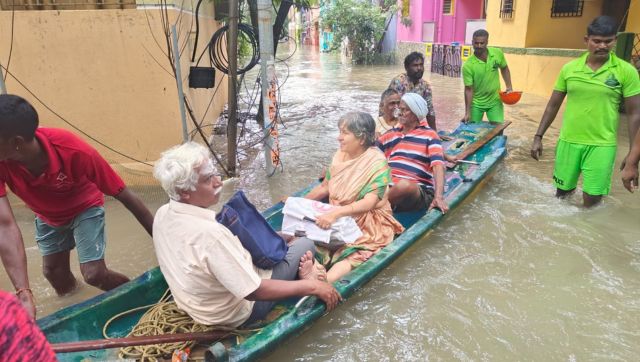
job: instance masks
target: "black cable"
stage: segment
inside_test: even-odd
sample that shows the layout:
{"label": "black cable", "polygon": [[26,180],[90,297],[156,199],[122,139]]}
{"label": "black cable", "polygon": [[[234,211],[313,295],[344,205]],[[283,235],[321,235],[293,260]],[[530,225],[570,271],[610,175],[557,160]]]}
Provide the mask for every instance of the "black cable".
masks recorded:
{"label": "black cable", "polygon": [[[256,103],[258,92],[259,86],[258,88],[258,83],[254,83],[254,87],[250,94],[249,93],[249,98],[250,102],[244,102],[248,105],[247,110],[243,123],[240,134],[243,135],[246,131],[246,126],[247,122],[246,121],[250,118],[252,109]],[[247,88],[246,87],[246,80],[245,83],[245,89],[249,92]],[[242,87],[238,87],[239,90]]]}
{"label": "black cable", "polygon": [[[219,70],[226,74],[229,74],[228,65],[228,59],[226,55],[226,39],[229,26],[227,24],[216,31],[213,35],[208,45],[210,59],[212,64]],[[242,36],[249,41],[252,51],[251,59],[245,66],[237,69],[237,74],[242,74],[253,68],[259,61],[259,47],[257,39],[253,29],[254,28],[249,25],[242,23],[238,25],[238,40]]]}
{"label": "black cable", "polygon": [[224,164],[213,148],[207,137],[199,126],[193,111],[186,97],[183,97],[184,102],[186,109],[190,116],[190,118],[197,131],[200,135],[202,139],[218,164],[218,166],[222,169],[226,176],[230,177],[231,175],[227,168],[224,165]]}
{"label": "black cable", "polygon": [[149,32],[151,35],[159,50],[166,56],[165,50],[162,47],[156,37],[153,29],[150,22],[147,11],[147,9],[145,6],[144,11],[146,21]]}
{"label": "black cable", "polygon": [[173,74],[168,70],[156,59],[154,55],[151,54],[151,53],[143,43],[142,45],[143,49],[147,52],[147,56],[148,54],[158,66],[170,76],[173,77]]}
{"label": "black cable", "polygon": [[[180,47],[180,56],[181,58],[184,53],[189,43],[189,35],[187,32],[187,34],[184,38],[182,45]],[[191,29],[194,21],[192,16],[188,29]],[[178,34],[180,34],[180,31],[178,31]]]}
{"label": "black cable", "polygon": [[280,39],[287,39],[287,43],[288,43],[292,40],[293,43],[295,47],[293,51],[287,57],[283,59],[278,59],[276,56],[276,60],[282,62],[284,62],[288,60],[294,56],[297,51],[298,47],[296,42],[294,38],[293,40],[290,35],[285,35]]}
{"label": "black cable", "polygon": [[209,110],[214,100],[216,93],[217,93],[220,86],[223,82],[226,75],[223,75],[222,80],[221,78],[218,82],[218,84],[215,89],[206,108],[201,120],[199,123],[201,125],[204,121]]}
{"label": "black cable", "polygon": [[195,61],[195,57],[198,43],[199,33],[199,18],[198,14],[200,6],[203,0],[199,0],[196,7],[195,14],[195,23],[196,29],[194,43],[193,52],[191,61],[192,63]]}
{"label": "black cable", "polygon": [[111,151],[130,160],[153,167],[153,165],[149,163],[139,160],[114,149],[90,135],[84,131],[67,120],[51,108],[38,97],[32,91],[4,66],[0,65],[0,68],[4,68],[7,74],[12,76],[13,79],[20,85],[49,111],[71,127],[93,141]]}
{"label": "black cable", "polygon": [[[290,74],[290,69],[286,61],[290,59],[297,51],[297,45],[294,41],[295,46],[294,50],[285,59],[276,59],[276,61],[284,64],[286,69],[286,74],[282,82],[276,77],[276,87],[278,94],[275,119],[271,123],[269,129],[260,128],[258,131],[254,132],[249,128],[247,128],[247,121],[252,118],[251,111],[257,103],[258,96],[261,94],[259,84],[259,77],[250,91],[247,85],[246,78],[242,77],[238,86],[236,96],[241,99],[247,107],[247,113],[238,115],[239,122],[243,124],[238,136],[238,145],[243,144],[242,140],[245,140],[244,146],[238,148],[237,154],[249,157],[244,149],[249,149],[265,141],[273,129],[277,128],[279,124],[284,126],[280,112],[281,93],[280,91],[286,82]],[[199,63],[204,54],[208,49],[211,64],[228,76],[228,59],[226,56],[226,38],[228,30],[228,26],[224,26],[214,33],[206,48],[201,53],[196,64],[200,64]],[[246,24],[241,23],[239,26],[239,36],[245,36],[251,44],[253,53],[251,60],[248,64],[238,70],[238,75],[242,75],[255,66],[259,61],[259,50],[254,31],[252,27]],[[191,138],[197,132],[202,132],[201,129],[214,126],[209,124],[203,125],[204,121],[204,116],[198,125],[194,123],[196,127],[190,134]],[[284,164],[280,157],[274,161],[278,165],[274,169],[274,174],[277,169],[284,170]],[[243,82],[247,96],[243,98],[240,94],[242,87]],[[286,34],[283,39],[291,39]],[[274,146],[268,148],[272,151]],[[211,104],[207,105],[207,111]]]}
{"label": "black cable", "polygon": [[286,62],[277,60],[277,61],[283,63],[286,68],[286,75],[284,79],[281,84],[278,81],[278,86],[277,90],[280,91],[280,87],[281,89],[287,81],[290,75],[290,68],[288,64]]}

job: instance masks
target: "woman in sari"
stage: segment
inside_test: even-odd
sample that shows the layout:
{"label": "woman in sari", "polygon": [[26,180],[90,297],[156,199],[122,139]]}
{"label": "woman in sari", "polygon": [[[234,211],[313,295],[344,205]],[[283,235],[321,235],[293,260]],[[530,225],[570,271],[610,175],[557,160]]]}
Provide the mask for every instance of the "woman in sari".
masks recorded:
{"label": "woman in sari", "polygon": [[391,180],[390,171],[384,154],[375,147],[375,122],[369,114],[362,112],[351,112],[342,117],[338,123],[340,133],[338,139],[341,147],[334,156],[330,167],[323,182],[306,195],[307,199],[322,200],[328,198],[331,205],[337,206],[329,212],[316,216],[316,225],[327,230],[339,217],[350,216],[354,218],[363,235],[352,244],[345,245],[334,251],[322,247],[318,247],[318,254],[321,258],[320,262],[328,268],[327,277],[328,282],[334,282],[367,260],[392,241],[395,235],[403,231],[403,227],[393,216],[387,196],[388,186]]}

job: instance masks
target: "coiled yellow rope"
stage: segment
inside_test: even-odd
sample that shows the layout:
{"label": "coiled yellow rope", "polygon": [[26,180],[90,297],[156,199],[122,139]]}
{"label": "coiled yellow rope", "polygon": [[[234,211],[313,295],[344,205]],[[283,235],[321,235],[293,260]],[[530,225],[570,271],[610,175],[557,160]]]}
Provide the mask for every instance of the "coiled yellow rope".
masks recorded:
{"label": "coiled yellow rope", "polygon": [[[194,321],[187,313],[179,309],[174,301],[171,300],[171,295],[168,289],[156,304],[139,307],[117,314],[106,322],[103,328],[103,337],[110,338],[107,334],[107,330],[110,324],[115,320],[123,316],[142,310],[148,309],[127,336],[142,336],[183,333],[205,332],[215,330],[227,331],[231,335],[237,335],[240,331],[232,329],[203,325]],[[131,346],[121,348],[118,356],[122,359],[132,359],[144,361],[154,362],[161,358],[171,358],[172,353],[176,350],[181,350],[195,345],[195,341],[184,341],[171,343],[140,346]],[[247,332],[246,329],[241,332]]]}

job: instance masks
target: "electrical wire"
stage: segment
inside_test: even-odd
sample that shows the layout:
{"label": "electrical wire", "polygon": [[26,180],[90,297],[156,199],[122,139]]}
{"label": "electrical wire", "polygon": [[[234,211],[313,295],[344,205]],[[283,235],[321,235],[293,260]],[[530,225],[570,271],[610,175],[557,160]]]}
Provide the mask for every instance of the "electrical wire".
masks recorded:
{"label": "electrical wire", "polygon": [[148,166],[153,167],[150,163],[145,162],[123,153],[109,146],[104,143],[73,124],[55,111],[42,100],[23,83],[12,73],[4,66],[0,65],[1,68],[5,69],[6,73],[9,75],[19,84],[41,104],[48,110],[57,117],[65,123],[77,131],[93,141],[98,144],[115,153],[128,159]]}
{"label": "electrical wire", "polygon": [[[216,31],[213,35],[208,45],[209,55],[212,64],[219,70],[226,74],[229,74],[228,65],[228,59],[226,53],[227,35],[229,27],[226,25]],[[251,47],[251,57],[248,63],[244,66],[238,68],[237,73],[239,75],[248,71],[254,67],[259,61],[259,46],[253,27],[247,24],[239,23],[238,26],[238,38],[244,37],[249,43]]]}
{"label": "electrical wire", "polygon": [[[11,44],[7,66],[1,66],[5,71],[5,79],[10,75],[19,84],[43,106],[62,121],[89,139],[109,150],[127,159],[153,167],[150,163],[136,159],[109,146],[86,132],[66,119],[48,105],[33,92],[12,73],[8,69],[11,57],[13,44],[14,12],[12,12]],[[226,37],[229,26],[224,26],[215,33],[208,46],[211,62],[226,75],[228,74],[228,61],[226,55],[226,50],[222,45],[226,43]],[[253,68],[259,62],[259,50],[257,40],[252,27],[245,24],[239,24],[239,33],[249,41],[252,51],[252,55],[248,64],[238,70],[238,74],[242,74]],[[175,72],[173,59],[174,55],[169,42],[170,34],[166,0],[161,0],[161,22],[167,44],[168,52],[162,52],[168,57]],[[244,130],[251,113],[251,109],[255,106],[259,90],[259,86],[255,85],[248,96],[248,111],[242,121]],[[191,137],[203,128],[208,127],[202,125],[222,81],[220,80],[199,123],[194,122],[195,129],[191,132]],[[250,148],[264,141],[264,137],[253,143],[249,143]],[[145,8],[145,15],[148,27],[152,28],[149,19]],[[171,73],[166,69],[152,56],[153,60],[165,71]],[[157,46],[162,49],[155,35],[153,38]],[[254,136],[261,132],[248,132],[249,136]],[[146,52],[151,56],[149,50],[145,48]],[[249,90],[245,81],[245,90]],[[245,155],[248,155],[243,150],[239,150]]]}
{"label": "electrical wire", "polygon": [[224,78],[228,75],[223,75],[222,79],[220,79],[217,86],[212,95],[205,111],[199,124],[200,125],[203,123],[206,116],[214,100],[214,98],[217,93],[220,86],[223,82]]}
{"label": "electrical wire", "polygon": [[199,9],[203,0],[199,0],[196,7],[195,14],[195,23],[196,29],[193,49],[191,62],[193,63],[195,60],[196,53],[197,49],[199,34],[199,19],[198,12],[199,14]]}
{"label": "electrical wire", "polygon": [[[280,108],[283,87],[290,75],[290,68],[287,61],[293,57],[298,49],[297,44],[293,40],[294,48],[292,52],[282,59],[276,58],[277,63],[284,65],[286,74],[282,80],[276,76],[275,80],[277,92],[276,108],[275,118],[271,121],[268,129],[261,127],[257,129],[250,127],[249,120],[255,120],[257,115],[256,108],[261,93],[260,76],[253,83],[251,87],[247,86],[248,80],[245,73],[254,67],[259,62],[259,49],[253,27],[240,22],[238,38],[245,37],[251,45],[253,54],[248,64],[239,69],[237,73],[240,77],[236,95],[237,99],[242,101],[244,111],[238,106],[236,118],[242,126],[238,133],[237,143],[238,147],[236,153],[239,159],[249,157],[249,150],[262,143],[279,127],[286,127],[281,117]],[[212,64],[225,75],[228,75],[228,59],[226,55],[226,43],[228,32],[228,26],[224,26],[216,31],[207,45],[200,54],[196,63],[198,65],[205,53],[209,52],[209,57]],[[205,119],[213,101],[213,96],[198,124],[194,123],[195,129],[190,132],[190,137],[194,137],[196,133],[202,133],[203,129],[214,127],[215,125],[210,123],[204,124]],[[278,170],[284,170],[284,164],[281,158],[275,160],[276,166],[270,176]],[[273,145],[265,145],[269,150],[278,152],[279,146],[276,141]],[[281,38],[291,42],[292,38],[286,35]],[[220,81],[213,94],[216,94],[221,83]],[[241,8],[239,19],[243,19],[243,13]],[[240,94],[243,89],[245,94]]]}
{"label": "electrical wire", "polygon": [[[7,63],[6,65],[6,69],[7,69],[9,68],[12,56],[12,52],[14,41],[14,37],[15,15],[15,0],[12,0],[12,8],[10,34],[10,45]],[[5,83],[7,78],[8,70],[5,72],[4,79]],[[0,73],[0,77],[2,77],[1,71]]]}
{"label": "electrical wire", "polygon": [[[253,147],[260,143],[264,143],[267,137],[271,134],[272,130],[278,127],[282,127],[287,128],[281,117],[280,108],[282,94],[281,90],[288,79],[290,75],[290,68],[286,61],[292,58],[298,50],[297,45],[294,41],[295,48],[286,58],[282,59],[275,58],[277,62],[285,66],[286,74],[282,81],[276,76],[277,101],[276,102],[276,115],[268,130],[261,129],[257,132],[251,133],[250,136],[258,135],[257,139],[249,145]],[[273,171],[269,176],[272,176],[279,168],[282,172],[284,168],[284,161],[280,158],[275,159],[276,166]],[[268,149],[272,152],[275,148],[279,148],[278,142]],[[245,81],[245,88],[248,93],[248,89]],[[286,36],[284,38],[292,39],[290,37]]]}
{"label": "electrical wire", "polygon": [[143,48],[147,53],[160,68],[170,76],[173,76],[170,71],[165,68],[151,53],[143,43],[142,46]]}
{"label": "electrical wire", "polygon": [[285,35],[280,39],[286,39],[287,43],[293,43],[295,47],[294,48],[294,49],[286,58],[280,59],[276,57],[276,60],[282,62],[284,62],[288,60],[293,57],[293,55],[297,52],[298,46],[294,39],[292,39],[289,35]]}
{"label": "electrical wire", "polygon": [[147,11],[149,10],[145,6],[144,11],[144,12],[149,32],[152,38],[156,44],[158,48],[163,54],[163,55],[167,56],[167,54],[160,44],[155,35],[155,33],[152,28]]}
{"label": "electrical wire", "polygon": [[[171,38],[170,19],[168,9],[167,0],[160,0],[160,19],[162,28],[165,38],[165,45],[167,50],[166,55],[173,73],[173,77],[177,82],[184,81],[177,78],[176,61],[177,58],[181,52],[179,49],[174,50],[171,44]],[[229,172],[226,168],[217,154],[212,147],[207,138],[199,127],[193,110],[186,95],[181,99],[183,100],[187,113],[194,126],[214,158],[220,168],[227,176],[231,176]],[[179,34],[175,34],[176,38],[179,38]]]}

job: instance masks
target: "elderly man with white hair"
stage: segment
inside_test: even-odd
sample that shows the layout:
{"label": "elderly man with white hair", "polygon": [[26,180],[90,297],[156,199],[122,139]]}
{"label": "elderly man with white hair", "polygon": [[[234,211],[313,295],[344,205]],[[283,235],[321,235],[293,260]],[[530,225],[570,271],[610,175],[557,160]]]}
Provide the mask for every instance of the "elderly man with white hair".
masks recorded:
{"label": "elderly man with white hair", "polygon": [[425,209],[438,208],[444,213],[448,210],[448,206],[443,197],[444,189],[444,155],[442,145],[436,131],[429,127],[425,117],[428,113],[428,107],[426,101],[419,95],[412,93],[407,93],[402,96],[399,108],[400,113],[396,127],[382,135],[378,140],[378,147],[384,152],[390,166],[393,185],[389,192],[389,199],[395,211],[415,211]]}
{"label": "elderly man with white hair", "polygon": [[[198,322],[207,325],[237,326],[251,324],[265,318],[274,305],[274,301],[296,296],[314,295],[325,302],[328,309],[334,308],[340,300],[338,292],[327,282],[318,280],[317,273],[312,273],[314,245],[311,240],[302,238],[294,241],[290,246],[285,259],[270,270],[264,270],[253,265],[251,256],[238,239],[224,226],[216,221],[214,212],[208,208],[218,203],[222,183],[216,172],[207,149],[198,143],[190,142],[165,151],[155,165],[154,174],[170,198],[169,203],[160,207],[156,214],[153,225],[153,240],[159,264],[178,306]],[[308,279],[295,280],[299,275]]]}

